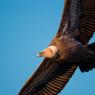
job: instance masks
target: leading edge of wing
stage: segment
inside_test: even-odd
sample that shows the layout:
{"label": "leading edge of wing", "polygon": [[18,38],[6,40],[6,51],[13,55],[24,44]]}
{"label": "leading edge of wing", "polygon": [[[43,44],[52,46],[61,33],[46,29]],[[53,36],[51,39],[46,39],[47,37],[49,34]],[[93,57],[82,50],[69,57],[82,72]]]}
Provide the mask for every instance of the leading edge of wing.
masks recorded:
{"label": "leading edge of wing", "polygon": [[[30,78],[23,87],[20,92],[19,95],[44,95],[46,93],[48,95],[55,95],[61,91],[62,88],[63,90],[63,86],[64,88],[66,84],[69,80],[75,71],[77,67],[77,64],[68,63],[70,64],[66,63],[68,62],[59,61],[55,61],[52,59],[44,59],[44,60],[41,64],[37,70],[33,75],[31,78],[30,76]],[[42,93],[44,94],[41,94]]]}

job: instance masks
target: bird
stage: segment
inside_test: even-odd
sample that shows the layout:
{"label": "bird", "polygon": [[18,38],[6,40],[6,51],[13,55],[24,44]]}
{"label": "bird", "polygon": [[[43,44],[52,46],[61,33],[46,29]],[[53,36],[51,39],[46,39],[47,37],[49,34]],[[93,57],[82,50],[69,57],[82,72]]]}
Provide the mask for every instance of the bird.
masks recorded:
{"label": "bird", "polygon": [[93,37],[95,30],[95,0],[64,0],[64,8],[61,20],[58,31],[47,48],[46,48],[37,54],[38,57],[42,57],[44,58],[40,65],[34,73],[27,81],[23,87],[21,89],[18,95],[57,95],[64,89],[66,85],[69,81],[75,72],[78,67],[82,73],[85,72],[87,72],[95,68],[95,42],[89,44],[89,40]]}

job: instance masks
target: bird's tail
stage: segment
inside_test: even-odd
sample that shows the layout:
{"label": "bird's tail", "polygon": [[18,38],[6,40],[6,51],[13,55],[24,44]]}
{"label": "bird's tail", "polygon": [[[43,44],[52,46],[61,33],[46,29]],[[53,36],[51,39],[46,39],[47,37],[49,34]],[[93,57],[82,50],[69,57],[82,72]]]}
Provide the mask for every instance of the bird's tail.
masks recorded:
{"label": "bird's tail", "polygon": [[95,52],[95,42],[90,44],[88,46],[86,46],[94,52]]}
{"label": "bird's tail", "polygon": [[80,63],[79,67],[82,72],[88,72],[88,71],[93,69],[94,67],[95,69],[95,42],[90,44],[86,47],[88,48],[87,52],[84,57],[82,61]]}

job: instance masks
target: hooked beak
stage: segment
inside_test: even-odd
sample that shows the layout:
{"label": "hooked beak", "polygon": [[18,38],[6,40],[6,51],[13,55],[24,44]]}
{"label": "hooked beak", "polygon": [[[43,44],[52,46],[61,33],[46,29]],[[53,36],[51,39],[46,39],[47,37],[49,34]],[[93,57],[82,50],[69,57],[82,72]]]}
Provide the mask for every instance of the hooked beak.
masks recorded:
{"label": "hooked beak", "polygon": [[37,57],[44,57],[44,51],[40,52],[37,54]]}

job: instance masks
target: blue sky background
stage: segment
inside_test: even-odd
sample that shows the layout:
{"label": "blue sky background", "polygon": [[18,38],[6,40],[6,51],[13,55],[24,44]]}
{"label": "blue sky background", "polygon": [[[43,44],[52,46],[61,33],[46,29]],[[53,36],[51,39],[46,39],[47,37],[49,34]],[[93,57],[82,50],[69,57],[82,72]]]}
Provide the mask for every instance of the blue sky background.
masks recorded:
{"label": "blue sky background", "polygon": [[[30,77],[37,68],[42,59],[43,58],[38,58],[36,55],[39,51],[45,48],[49,43],[53,37],[56,33],[58,29],[61,18],[62,13],[63,9],[63,0],[0,0],[0,95],[16,95],[24,84],[26,80]],[[88,73],[81,73],[78,68],[76,72],[65,88],[59,95],[95,95],[95,70],[91,71]],[[95,41],[95,35],[92,39],[92,41]]]}

